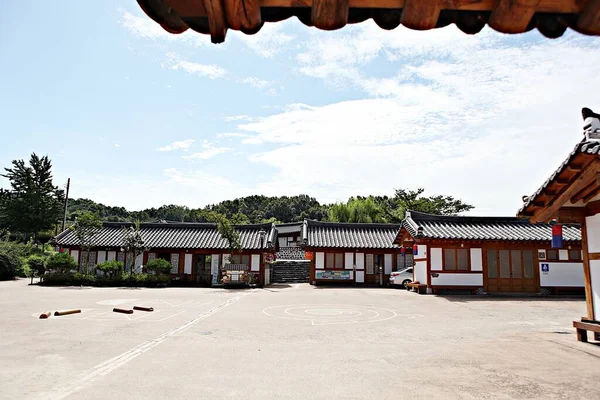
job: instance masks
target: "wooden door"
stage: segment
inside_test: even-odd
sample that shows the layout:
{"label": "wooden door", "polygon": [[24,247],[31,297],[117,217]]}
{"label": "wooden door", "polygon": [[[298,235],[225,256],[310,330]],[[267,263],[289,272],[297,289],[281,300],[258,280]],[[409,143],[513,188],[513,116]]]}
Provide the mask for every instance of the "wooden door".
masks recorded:
{"label": "wooden door", "polygon": [[485,259],[486,267],[486,277],[487,285],[486,290],[489,292],[528,292],[533,293],[538,291],[535,267],[536,262],[534,250],[504,249],[487,249]]}
{"label": "wooden door", "polygon": [[382,254],[365,254],[365,283],[370,284],[380,284],[380,278],[381,278],[379,270],[380,268],[383,269],[384,258]]}

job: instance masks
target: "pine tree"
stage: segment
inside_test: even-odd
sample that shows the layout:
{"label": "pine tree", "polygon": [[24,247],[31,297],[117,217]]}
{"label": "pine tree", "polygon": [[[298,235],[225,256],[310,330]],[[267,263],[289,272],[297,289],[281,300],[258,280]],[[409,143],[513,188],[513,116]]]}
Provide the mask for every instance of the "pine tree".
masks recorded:
{"label": "pine tree", "polygon": [[14,160],[11,168],[5,168],[6,173],[1,176],[9,179],[11,190],[4,192],[0,204],[0,213],[7,228],[24,234],[27,239],[32,235],[36,241],[39,232],[53,228],[60,218],[64,196],[64,192],[52,184],[52,165],[48,156],[39,157],[33,152],[27,165],[24,160]]}

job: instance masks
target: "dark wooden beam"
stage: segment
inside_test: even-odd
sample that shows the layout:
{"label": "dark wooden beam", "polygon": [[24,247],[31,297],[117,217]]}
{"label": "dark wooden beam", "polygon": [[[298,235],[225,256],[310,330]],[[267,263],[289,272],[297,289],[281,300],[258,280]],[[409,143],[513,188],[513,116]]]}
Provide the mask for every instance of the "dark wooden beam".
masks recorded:
{"label": "dark wooden beam", "polygon": [[565,185],[569,183],[571,181],[568,179],[563,178],[559,178],[555,180],[554,183],[560,185]]}
{"label": "dark wooden beam", "polygon": [[572,197],[571,198],[571,202],[573,203],[577,203],[577,202],[585,197],[592,191],[597,187],[595,183],[596,182],[592,182],[577,193]]}
{"label": "dark wooden beam", "polygon": [[573,196],[585,187],[597,180],[600,168],[598,163],[594,163],[587,168],[575,179],[571,183],[561,194],[556,197],[543,208],[537,212],[532,219],[532,222],[545,222],[551,220],[562,206],[568,203]]}
{"label": "dark wooden beam", "polygon": [[595,200],[597,201],[590,202],[586,205],[585,210],[586,208],[586,216],[592,216],[597,214],[600,213],[600,200]]}
{"label": "dark wooden beam", "polygon": [[558,210],[557,217],[558,222],[565,223],[573,223],[582,224],[585,219],[587,212],[586,208],[582,207],[562,207]]}
{"label": "dark wooden beam", "polygon": [[542,201],[536,201],[532,204],[536,207],[544,207],[546,203],[547,202]]}
{"label": "dark wooden beam", "polygon": [[568,165],[566,169],[572,171],[577,172],[582,171],[583,167],[581,164],[571,164],[573,165]]}
{"label": "dark wooden beam", "polygon": [[587,193],[583,199],[583,203],[587,203],[600,193],[600,186],[595,185],[594,189]]}

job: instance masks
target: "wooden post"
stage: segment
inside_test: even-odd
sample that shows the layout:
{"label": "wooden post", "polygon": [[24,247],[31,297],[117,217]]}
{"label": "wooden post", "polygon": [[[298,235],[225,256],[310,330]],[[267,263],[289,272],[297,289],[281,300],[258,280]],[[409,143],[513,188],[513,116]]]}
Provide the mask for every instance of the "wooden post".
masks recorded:
{"label": "wooden post", "polygon": [[591,279],[590,266],[589,253],[587,233],[587,223],[586,219],[584,219],[581,226],[582,241],[583,259],[584,284],[586,297],[587,317],[592,320],[594,320],[594,316],[593,297]]}

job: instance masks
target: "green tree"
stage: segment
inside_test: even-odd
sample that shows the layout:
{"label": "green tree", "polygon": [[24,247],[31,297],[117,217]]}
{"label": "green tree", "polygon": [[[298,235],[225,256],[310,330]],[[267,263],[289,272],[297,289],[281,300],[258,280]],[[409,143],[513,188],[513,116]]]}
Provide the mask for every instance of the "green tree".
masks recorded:
{"label": "green tree", "polygon": [[74,259],[67,251],[63,253],[56,253],[51,255],[48,259],[46,263],[46,267],[48,270],[60,273],[68,273],[72,270],[77,268],[77,263]]}
{"label": "green tree", "polygon": [[148,261],[145,267],[148,272],[152,272],[158,274],[170,274],[172,267],[171,263],[165,259],[156,258]]}
{"label": "green tree", "polygon": [[42,256],[38,255],[31,255],[26,259],[26,263],[30,270],[31,284],[33,284],[33,280],[34,276],[40,277],[41,280],[46,268],[46,258]]}
{"label": "green tree", "polygon": [[5,168],[6,173],[1,175],[10,181],[11,190],[2,192],[0,203],[1,210],[0,215],[4,221],[4,227],[23,233],[27,239],[32,235],[36,241],[39,232],[54,228],[61,216],[64,192],[52,184],[52,165],[48,156],[40,157],[33,152],[27,165],[24,160],[13,160],[11,168]]}
{"label": "green tree", "polygon": [[220,234],[222,238],[226,240],[228,244],[228,249],[231,254],[241,251],[241,245],[240,241],[239,232],[235,228],[229,219],[225,216],[221,214],[217,213],[212,213],[209,217],[211,221],[216,223],[217,229]]}
{"label": "green tree", "polygon": [[427,196],[423,196],[424,191],[423,187],[416,190],[411,190],[399,189],[395,191],[395,196],[388,201],[388,208],[386,213],[386,218],[389,222],[400,223],[405,217],[406,211],[411,210],[437,215],[456,215],[462,212],[469,211],[475,207],[451,196],[437,195]]}
{"label": "green tree", "polygon": [[[88,273],[88,258],[89,252],[92,246],[92,238],[102,226],[102,222],[96,213],[92,213],[88,211],[81,211],[77,217],[74,224],[68,228],[76,234],[76,236],[82,251],[82,263],[85,263],[86,273]],[[78,266],[78,273],[80,270],[80,266]]]}
{"label": "green tree", "polygon": [[141,234],[140,226],[140,222],[136,221],[133,225],[123,229],[123,243],[122,247],[126,256],[127,264],[127,268],[130,268],[130,273],[132,277],[135,272],[135,261],[137,257],[147,250],[145,246],[145,242]]}
{"label": "green tree", "polygon": [[98,264],[96,267],[99,270],[106,276],[112,278],[121,274],[124,268],[123,262],[115,260],[110,260]]}
{"label": "green tree", "polygon": [[366,198],[350,198],[346,204],[342,203],[333,204],[330,208],[328,215],[330,221],[337,222],[366,223],[383,222],[381,206],[380,207],[371,196]]}

